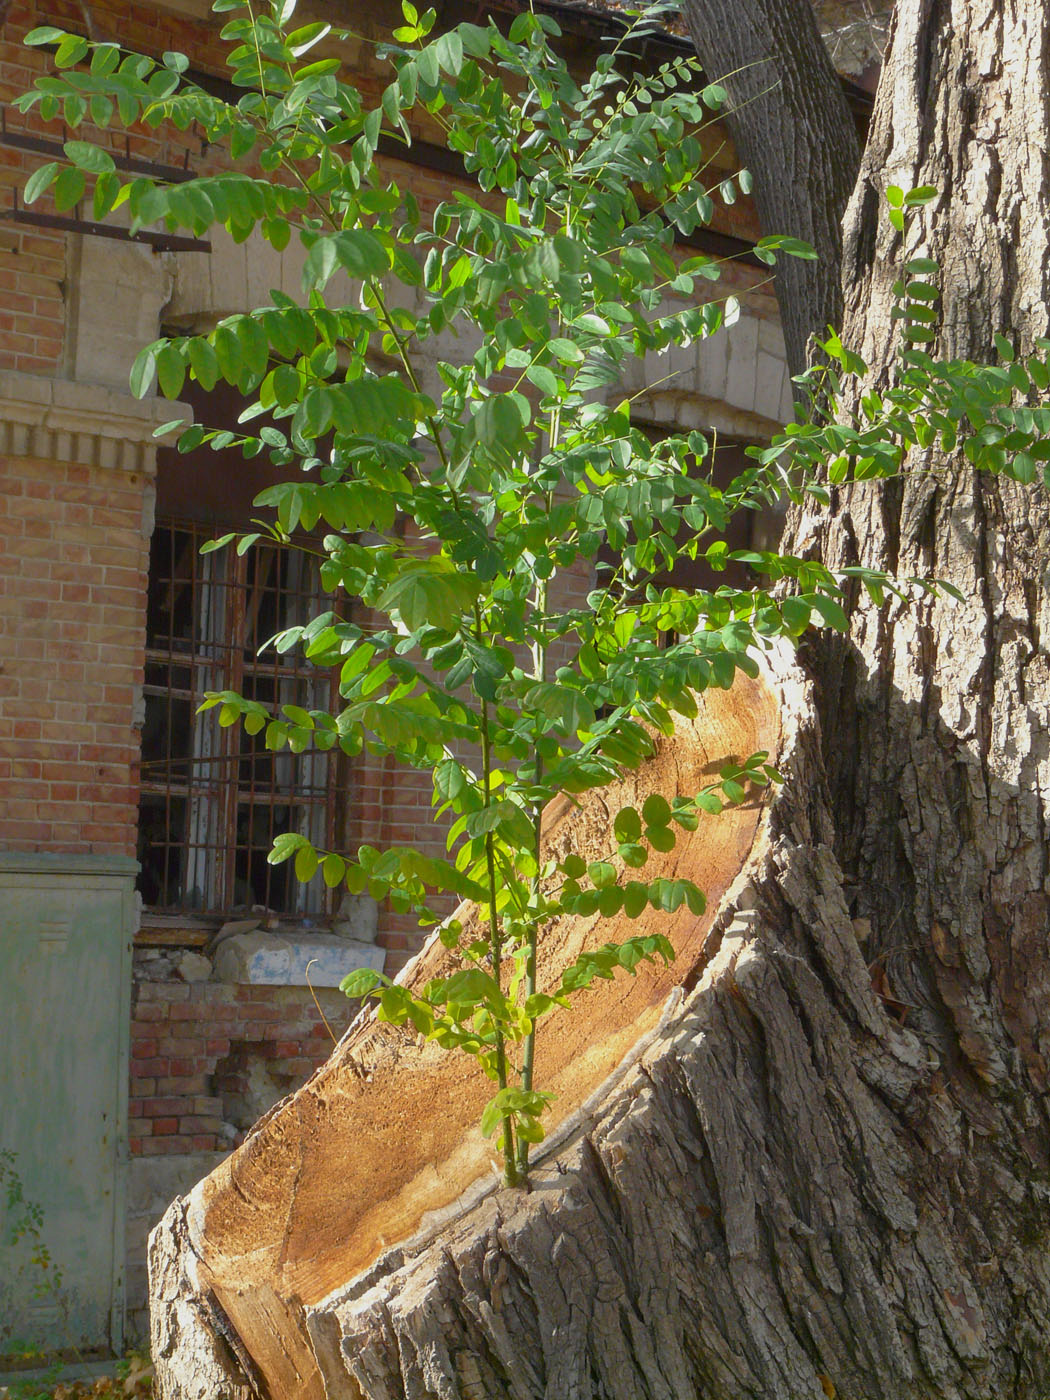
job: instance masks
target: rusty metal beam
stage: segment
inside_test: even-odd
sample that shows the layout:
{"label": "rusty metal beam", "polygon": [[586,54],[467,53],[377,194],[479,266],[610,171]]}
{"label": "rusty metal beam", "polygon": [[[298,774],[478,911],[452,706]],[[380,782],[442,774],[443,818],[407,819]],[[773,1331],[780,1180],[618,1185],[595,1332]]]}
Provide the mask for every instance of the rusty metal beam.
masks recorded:
{"label": "rusty metal beam", "polygon": [[159,251],[188,251],[211,252],[211,241],[188,236],[154,232],[146,230],[133,234],[127,229],[95,221],[62,215],[41,213],[23,208],[16,204],[13,208],[0,214],[0,218],[38,227],[86,234],[118,240],[145,244]]}
{"label": "rusty metal beam", "polygon": [[[118,169],[163,180],[169,183],[184,183],[196,178],[196,172],[185,167],[176,167],[149,161],[132,156],[126,138],[124,154],[112,150],[108,152]],[[66,160],[63,142],[27,134],[22,131],[12,131],[7,127],[7,108],[0,108],[0,145]]]}

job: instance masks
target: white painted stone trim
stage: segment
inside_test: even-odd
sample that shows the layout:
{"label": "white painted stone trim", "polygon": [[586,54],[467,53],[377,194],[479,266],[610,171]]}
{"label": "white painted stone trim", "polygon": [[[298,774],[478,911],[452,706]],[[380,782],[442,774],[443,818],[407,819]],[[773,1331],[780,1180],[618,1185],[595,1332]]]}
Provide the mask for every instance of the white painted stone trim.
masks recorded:
{"label": "white painted stone trim", "polygon": [[186,405],[154,399],[140,400],[108,388],[10,371],[0,371],[0,455],[32,457],[47,461],[71,463],[152,475],[155,471],[158,440],[152,435],[158,426],[177,417],[192,422],[192,410]]}

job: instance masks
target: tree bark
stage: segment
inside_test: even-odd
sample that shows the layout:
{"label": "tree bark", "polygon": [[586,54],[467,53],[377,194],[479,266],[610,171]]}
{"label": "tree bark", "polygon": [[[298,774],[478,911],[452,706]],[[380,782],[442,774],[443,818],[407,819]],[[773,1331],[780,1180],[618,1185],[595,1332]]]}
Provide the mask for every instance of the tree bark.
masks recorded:
{"label": "tree bark", "polygon": [[840,277],[842,218],[856,179],[860,150],[855,123],[819,33],[809,0],[683,0],[683,13],[706,74],[722,83],[728,94],[726,117],[738,156],[754,177],[753,197],[763,232],[803,238],[817,250],[816,262],[784,257],[777,268],[776,286],[789,367],[793,376],[806,369],[811,335],[824,336],[828,327],[841,325],[843,305]]}
{"label": "tree bark", "polygon": [[[325,1296],[256,1293],[256,1334],[248,1341],[211,1286],[200,1193],[172,1210],[154,1240],[155,1299],[179,1277],[178,1303],[155,1304],[154,1331],[162,1397],[203,1396],[198,1374],[278,1400],[325,1394],[379,1400],[822,1400],[1043,1400],[1050,1391],[1050,1136],[1047,1107],[1050,989],[1048,881],[1050,515],[1042,492],[971,474],[959,458],[912,452],[900,481],[836,491],[829,513],[790,521],[788,549],[952,580],[967,599],[855,608],[848,639],[806,647],[803,672],[778,662],[784,785],[770,805],[733,897],[720,909],[685,989],[624,1074],[578,1113],[541,1161],[531,1193],[490,1190],[434,1231],[388,1249]],[[906,0],[896,20],[867,155],[845,225],[846,334],[884,380],[893,362],[892,284],[907,256],[937,256],[943,289],[939,353],[985,357],[997,328],[1027,345],[1048,326],[1050,50],[1042,0]],[[879,218],[879,192],[887,185],[936,184],[942,192],[900,238]],[[259,1365],[267,1332],[296,1338],[285,1372]]]}
{"label": "tree bark", "polygon": [[[955,583],[967,600],[856,609],[848,643],[817,642],[807,660],[816,678],[835,855],[877,988],[916,1037],[927,1066],[893,1132],[913,1163],[903,1182],[924,1230],[939,1237],[940,1275],[924,1306],[965,1319],[962,1345],[938,1322],[949,1343],[945,1364],[918,1354],[934,1395],[1035,1397],[1046,1393],[1050,1356],[1045,1259],[1050,1148],[1047,1117],[1048,952],[1047,768],[1050,691],[1046,649],[1050,522],[1045,491],[971,471],[963,456],[914,450],[896,483],[841,490],[823,519],[793,518],[783,548],[792,553],[817,552],[832,566],[858,562]],[[867,358],[876,383],[890,379],[894,351],[893,286],[909,257],[932,257],[940,263],[939,358],[994,359],[993,334],[1001,330],[1025,353],[1047,329],[1050,230],[1045,133],[1050,116],[1050,61],[1045,6],[1037,0],[916,0],[899,5],[862,169],[844,225],[845,342]],[[884,218],[882,194],[890,186],[936,185],[940,196],[911,221],[903,239]],[[930,1257],[917,1230],[914,1249]]]}

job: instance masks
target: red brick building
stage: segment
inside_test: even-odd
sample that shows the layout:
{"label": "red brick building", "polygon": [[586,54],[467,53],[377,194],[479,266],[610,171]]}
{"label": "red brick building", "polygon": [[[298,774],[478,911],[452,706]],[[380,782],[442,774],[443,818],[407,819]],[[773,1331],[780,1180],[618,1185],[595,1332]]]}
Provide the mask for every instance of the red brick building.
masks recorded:
{"label": "red brick building", "polygon": [[[172,1195],[203,1173],[268,1104],[303,1080],[347,1023],[350,1009],[325,970],[363,960],[396,971],[417,946],[413,923],[361,898],[340,900],[264,861],[274,834],[294,829],[348,848],[403,842],[445,849],[431,821],[429,783],[379,760],[267,754],[242,733],[193,716],[202,691],[230,686],[261,699],[319,704],[329,683],[291,658],[257,653],[266,636],[309,613],[318,583],[293,555],[260,547],[244,558],[198,551],[219,530],[243,527],[271,469],[158,447],[152,429],[175,416],[169,403],[131,398],[127,374],[137,348],[164,332],[209,330],[221,317],[266,302],[273,286],[298,295],[302,250],[277,253],[261,242],[102,233],[85,209],[58,216],[45,199],[26,212],[18,191],[64,135],[9,105],[50,62],[46,51],[21,47],[26,30],[47,22],[157,55],[176,48],[210,79],[223,78],[219,25],[202,1],[11,0],[0,6],[0,836],[0,967],[17,979],[25,1003],[0,1040],[14,1083],[0,1115],[0,1148],[16,1149],[28,1195],[36,1185],[61,1255],[65,1203],[99,1186],[105,1201],[95,1225],[110,1245],[63,1263],[92,1303],[74,1314],[78,1346],[120,1345],[123,1309],[143,1306],[145,1229]],[[745,257],[728,266],[724,288],[741,296],[743,313],[733,328],[692,350],[672,352],[673,383],[646,395],[643,365],[621,388],[638,394],[639,422],[716,429],[731,443],[766,438],[791,409],[783,353],[767,271]],[[193,132],[164,128],[132,135],[100,132],[121,168],[173,178],[218,168],[224,157]],[[362,89],[377,95],[382,81],[369,43],[397,22],[392,4],[325,0],[325,18],[345,17],[364,37],[343,54]],[[424,141],[398,160],[398,177],[423,206],[435,204],[461,176],[445,151]],[[62,1134],[105,1149],[93,1173],[72,1185],[54,1167]],[[714,231],[736,253],[756,234],[752,212],[739,205],[721,212]],[[76,1067],[98,1049],[83,1019],[104,1030],[93,1089],[77,1087]],[[52,1103],[55,1141],[25,1135],[41,1097]],[[582,16],[568,22],[582,58],[598,38],[598,21]],[[56,1336],[54,1319],[27,1304],[18,1315],[25,1328]],[[214,426],[236,405],[190,405]],[[314,999],[303,972],[309,955],[321,958]]]}

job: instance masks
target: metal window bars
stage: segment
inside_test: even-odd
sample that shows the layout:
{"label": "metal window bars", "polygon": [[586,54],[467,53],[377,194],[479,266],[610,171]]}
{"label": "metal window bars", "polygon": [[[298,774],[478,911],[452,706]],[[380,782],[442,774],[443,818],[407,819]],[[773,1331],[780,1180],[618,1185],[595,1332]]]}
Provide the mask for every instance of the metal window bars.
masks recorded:
{"label": "metal window bars", "polygon": [[324,913],[326,893],[319,879],[299,885],[289,864],[270,866],[266,858],[276,834],[298,830],[322,847],[334,844],[341,769],[339,752],[267,751],[262,734],[250,737],[240,725],[220,727],[216,712],[195,713],[206,691],[229,689],[273,707],[329,708],[334,699],[334,678],[295,655],[259,650],[276,631],[307,621],[322,597],[315,562],[302,552],[259,542],[242,557],[230,549],[201,555],[200,546],[213,532],[197,524],[167,521],[158,523],[152,539],[148,599],[139,825],[140,888],[146,905],[156,910],[218,914],[261,906],[276,912],[304,916]]}

